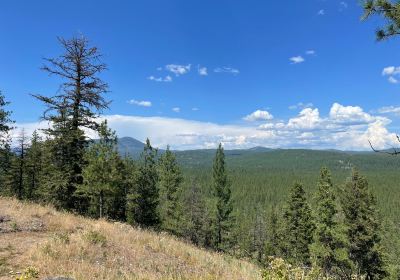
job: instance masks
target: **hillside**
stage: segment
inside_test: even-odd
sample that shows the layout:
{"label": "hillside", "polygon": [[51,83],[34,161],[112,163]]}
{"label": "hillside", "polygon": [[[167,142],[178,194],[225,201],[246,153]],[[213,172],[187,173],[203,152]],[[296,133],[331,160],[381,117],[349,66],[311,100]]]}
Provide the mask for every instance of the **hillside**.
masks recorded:
{"label": "hillside", "polygon": [[66,213],[58,212],[52,208],[29,203],[23,203],[13,199],[0,198],[0,279],[14,279],[29,266],[33,267],[32,271],[38,271],[38,279],[44,279],[49,276],[68,276],[77,279],[226,279],[260,279],[259,271],[257,267],[245,261],[237,260],[225,255],[209,252],[185,243],[163,233],[156,233],[131,227],[125,224],[100,220],[92,220]]}

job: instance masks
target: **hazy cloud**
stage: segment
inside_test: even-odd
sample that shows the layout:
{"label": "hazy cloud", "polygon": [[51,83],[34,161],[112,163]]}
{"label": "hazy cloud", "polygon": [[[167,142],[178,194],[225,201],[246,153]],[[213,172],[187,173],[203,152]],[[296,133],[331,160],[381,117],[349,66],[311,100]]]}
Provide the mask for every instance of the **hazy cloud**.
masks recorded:
{"label": "hazy cloud", "polygon": [[140,101],[133,99],[132,99],[128,101],[129,104],[134,105],[146,107],[151,107],[152,105],[153,104],[149,101]]}

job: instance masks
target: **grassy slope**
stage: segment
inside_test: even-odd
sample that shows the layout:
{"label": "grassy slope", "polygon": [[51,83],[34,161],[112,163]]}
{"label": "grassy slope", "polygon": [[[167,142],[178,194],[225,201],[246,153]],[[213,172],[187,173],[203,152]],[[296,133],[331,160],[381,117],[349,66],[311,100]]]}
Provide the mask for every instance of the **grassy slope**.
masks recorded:
{"label": "grassy slope", "polygon": [[159,234],[130,227],[125,224],[108,222],[103,220],[92,220],[66,213],[58,212],[52,208],[21,202],[11,199],[0,197],[0,216],[8,219],[0,223],[0,279],[16,279],[9,271],[22,271],[29,266],[35,266],[39,271],[40,279],[49,276],[70,276],[76,279],[206,279],[259,279],[259,269],[246,261],[237,260],[225,255],[205,251],[185,243],[165,234]]}

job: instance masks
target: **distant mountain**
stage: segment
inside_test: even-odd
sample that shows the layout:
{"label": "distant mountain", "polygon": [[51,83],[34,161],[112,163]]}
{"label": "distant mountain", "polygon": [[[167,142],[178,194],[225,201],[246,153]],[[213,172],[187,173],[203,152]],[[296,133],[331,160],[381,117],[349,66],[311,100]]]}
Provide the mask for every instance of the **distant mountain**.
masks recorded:
{"label": "distant mountain", "polygon": [[142,142],[134,138],[130,137],[121,137],[123,138],[118,138],[118,150],[121,155],[129,155],[133,157],[138,157],[143,150],[145,144]]}

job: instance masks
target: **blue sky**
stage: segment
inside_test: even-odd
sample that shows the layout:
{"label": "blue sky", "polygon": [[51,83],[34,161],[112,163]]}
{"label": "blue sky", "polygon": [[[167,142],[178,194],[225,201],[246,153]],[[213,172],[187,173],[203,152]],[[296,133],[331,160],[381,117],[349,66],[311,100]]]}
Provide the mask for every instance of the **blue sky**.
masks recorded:
{"label": "blue sky", "polygon": [[13,116],[19,126],[29,129],[42,124],[38,124],[43,108],[29,93],[54,94],[60,81],[39,70],[44,57],[53,57],[62,53],[55,37],[68,37],[83,34],[102,51],[109,70],[102,76],[110,85],[109,99],[113,100],[110,110],[104,112],[120,136],[131,136],[142,140],[149,136],[159,147],[169,144],[178,149],[213,147],[220,141],[230,148],[240,148],[254,146],[356,149],[368,149],[368,139],[372,139],[379,146],[394,144],[394,133],[399,131],[400,98],[399,40],[395,39],[379,43],[375,41],[374,30],[383,22],[377,18],[360,23],[362,11],[357,0],[340,1],[334,0],[250,1],[198,1],[176,0],[140,1],[36,1],[2,0],[0,4],[0,88],[12,103]]}

